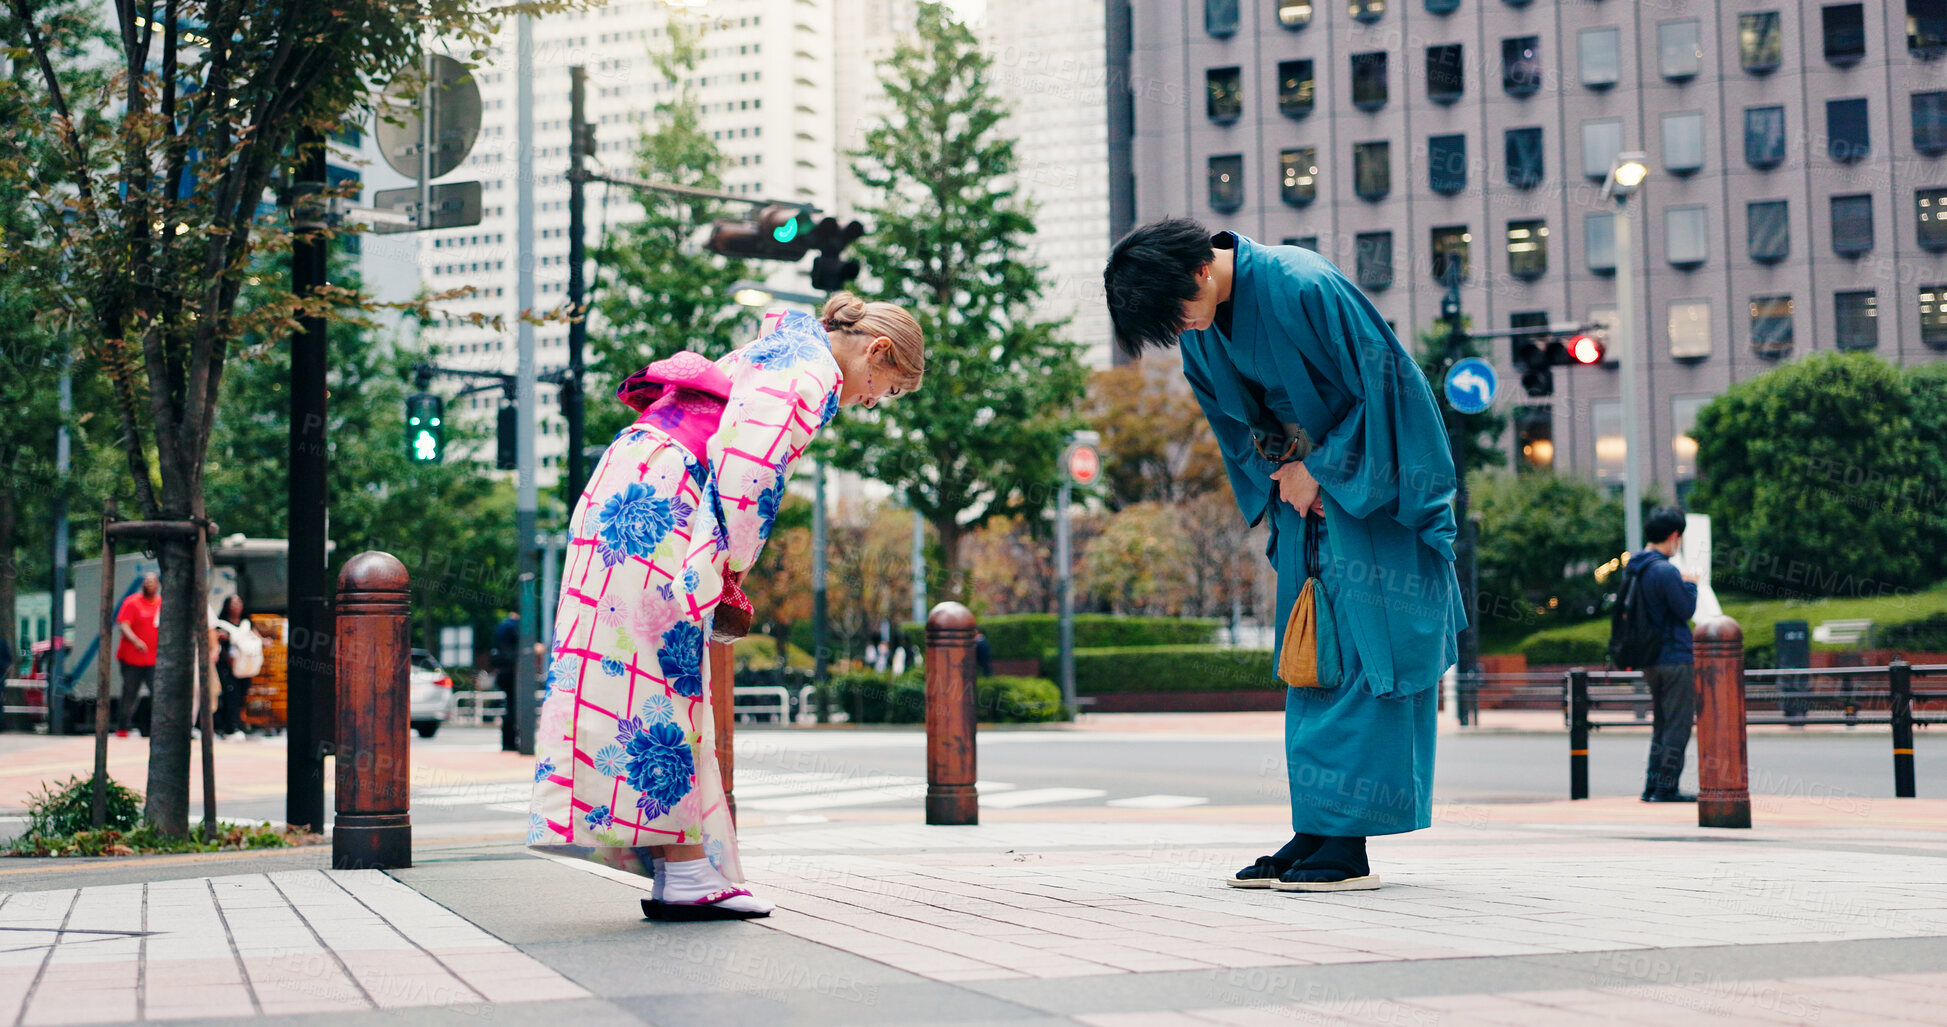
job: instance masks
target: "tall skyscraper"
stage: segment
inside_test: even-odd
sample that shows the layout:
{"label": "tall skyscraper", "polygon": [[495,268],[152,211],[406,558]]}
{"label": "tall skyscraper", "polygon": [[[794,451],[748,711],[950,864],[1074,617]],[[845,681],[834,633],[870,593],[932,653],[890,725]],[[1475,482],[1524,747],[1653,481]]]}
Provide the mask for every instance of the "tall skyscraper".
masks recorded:
{"label": "tall skyscraper", "polygon": [[[1498,0],[1127,0],[1132,26],[1127,52],[1134,117],[1129,147],[1137,221],[1180,213],[1269,242],[1312,246],[1358,281],[1410,348],[1438,316],[1447,268],[1463,274],[1463,307],[1478,329],[1612,319],[1616,301],[1615,206],[1599,193],[1618,152],[1646,151],[1652,176],[1631,202],[1643,395],[1635,397],[1646,450],[1641,464],[1665,496],[1683,494],[1696,473],[1690,427],[1709,397],[1800,354],[1837,349],[1874,352],[1897,364],[1939,359],[1947,341],[1947,66],[1947,20],[1932,0],[1849,3],[1766,2],[1738,7]],[[1567,468],[1619,486],[1624,458],[1620,377],[1612,368],[1556,369],[1552,396],[1525,397],[1505,339],[1493,343],[1518,466]]]}

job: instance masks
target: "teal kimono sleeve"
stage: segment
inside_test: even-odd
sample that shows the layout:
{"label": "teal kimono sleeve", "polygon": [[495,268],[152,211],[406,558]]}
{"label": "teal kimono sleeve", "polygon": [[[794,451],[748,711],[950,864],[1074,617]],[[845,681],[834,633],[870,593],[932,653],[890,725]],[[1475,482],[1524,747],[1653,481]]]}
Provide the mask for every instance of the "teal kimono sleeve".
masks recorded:
{"label": "teal kimono sleeve", "polygon": [[1453,512],[1456,478],[1445,425],[1423,371],[1403,348],[1369,302],[1342,278],[1316,278],[1304,288],[1272,292],[1278,318],[1289,324],[1309,324],[1320,343],[1311,355],[1320,358],[1352,403],[1338,423],[1319,440],[1304,464],[1330,498],[1355,519],[1382,515],[1400,523],[1445,560],[1452,562],[1457,531]]}
{"label": "teal kimono sleeve", "polygon": [[1180,346],[1184,373],[1216,437],[1235,499],[1248,525],[1257,527],[1276,498],[1276,485],[1269,476],[1282,465],[1258,454],[1244,412],[1246,398],[1236,372],[1228,360],[1208,352],[1216,343],[1212,332],[1193,332],[1182,335]]}

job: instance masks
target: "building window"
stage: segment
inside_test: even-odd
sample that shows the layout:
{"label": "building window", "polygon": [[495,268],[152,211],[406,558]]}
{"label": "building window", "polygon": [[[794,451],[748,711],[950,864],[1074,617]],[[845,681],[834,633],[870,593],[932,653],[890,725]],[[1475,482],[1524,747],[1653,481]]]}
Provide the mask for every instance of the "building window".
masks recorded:
{"label": "building window", "polygon": [[1520,97],[1530,96],[1539,90],[1543,78],[1539,53],[1540,41],[1538,36],[1525,36],[1505,39],[1502,44],[1502,72],[1504,88],[1509,95]]}
{"label": "building window", "polygon": [[1789,254],[1789,226],[1787,202],[1782,200],[1752,202],[1747,204],[1747,229],[1749,253],[1754,261],[1769,264],[1784,260]]}
{"label": "building window", "polygon": [[1947,151],[1947,92],[1924,92],[1912,94],[1911,101],[1912,106],[1911,115],[1913,134],[1913,144],[1916,150],[1925,154],[1938,154]]}
{"label": "building window", "polygon": [[1585,238],[1586,260],[1589,270],[1598,274],[1613,274],[1617,266],[1615,227],[1615,215],[1611,212],[1592,212],[1585,215]]}
{"label": "building window", "polygon": [[1359,233],[1355,239],[1356,274],[1358,285],[1363,289],[1380,290],[1390,287],[1393,281],[1392,233],[1388,232]]}
{"label": "building window", "polygon": [[1776,69],[1782,61],[1782,41],[1780,15],[1776,11],[1741,14],[1739,18],[1739,39],[1741,68],[1749,73],[1762,74]]}
{"label": "building window", "polygon": [[1789,356],[1793,345],[1793,302],[1789,295],[1753,296],[1749,302],[1751,329],[1751,345],[1753,352],[1762,357],[1776,359]]}
{"label": "building window", "polygon": [[1204,18],[1206,33],[1218,37],[1228,37],[1237,31],[1239,7],[1238,0],[1204,0]]}
{"label": "building window", "polygon": [[1933,58],[1947,52],[1947,0],[1906,0],[1908,47],[1910,53],[1923,58]]}
{"label": "building window", "polygon": [[1548,231],[1544,220],[1517,220],[1508,222],[1506,241],[1510,275],[1528,281],[1540,277],[1547,271],[1547,241]]}
{"label": "building window", "polygon": [[1593,89],[1605,89],[1615,85],[1620,79],[1619,27],[1596,27],[1581,30],[1578,37],[1581,80],[1582,84]]}
{"label": "building window", "polygon": [[1317,253],[1318,245],[1318,237],[1314,235],[1286,237],[1282,240],[1282,244],[1307,249]]}
{"label": "building window", "polygon": [[1448,14],[1459,8],[1459,0],[1425,0],[1425,8],[1429,13],[1439,15]]}
{"label": "building window", "polygon": [[1603,400],[1594,402],[1590,406],[1591,428],[1594,441],[1596,482],[1613,493],[1622,490],[1625,485],[1626,439],[1623,430],[1623,413],[1620,400]]}
{"label": "building window", "polygon": [[1467,281],[1470,273],[1469,257],[1471,234],[1466,226],[1435,227],[1431,231],[1431,271],[1435,283],[1445,286],[1457,281]]}
{"label": "building window", "polygon": [[1281,62],[1278,66],[1279,81],[1278,104],[1280,113],[1294,119],[1304,118],[1312,112],[1314,105],[1315,85],[1312,59],[1300,59]]}
{"label": "building window", "polygon": [[1782,106],[1749,108],[1745,110],[1744,140],[1747,164],[1755,168],[1766,169],[1777,167],[1784,161],[1786,148],[1785,111]]}
{"label": "building window", "polygon": [[1517,472],[1551,471],[1554,467],[1554,447],[1552,437],[1553,407],[1544,405],[1517,407],[1515,414],[1515,425],[1521,456],[1516,465]]}
{"label": "building window", "polygon": [[1505,155],[1508,183],[1518,189],[1530,189],[1539,185],[1543,180],[1545,174],[1542,129],[1538,127],[1526,127],[1507,130],[1505,138]]}
{"label": "building window", "polygon": [[1947,250],[1947,189],[1916,189],[1916,212],[1918,220],[1918,243],[1922,249],[1936,252]]}
{"label": "building window", "polygon": [[1714,397],[1706,395],[1674,397],[1672,401],[1672,440],[1673,472],[1678,502],[1686,501],[1697,476],[1696,465],[1697,445],[1693,435],[1698,411]]}
{"label": "building window", "polygon": [[1209,201],[1212,208],[1221,212],[1230,212],[1240,209],[1244,200],[1243,173],[1243,157],[1239,155],[1212,156],[1208,162]]}
{"label": "building window", "polygon": [[1390,144],[1386,141],[1360,143],[1354,145],[1354,168],[1355,192],[1360,198],[1372,201],[1381,199],[1390,193]]}
{"label": "building window", "polygon": [[1243,104],[1240,68],[1236,67],[1209,69],[1206,74],[1207,96],[1207,116],[1214,122],[1221,124],[1233,123],[1241,117]]}
{"label": "building window", "polygon": [[1839,349],[1852,351],[1877,349],[1877,325],[1876,292],[1872,290],[1835,292],[1836,344]]}
{"label": "building window", "polygon": [[1674,360],[1693,360],[1707,358],[1711,351],[1710,322],[1710,308],[1708,299],[1672,300],[1667,309],[1666,329],[1669,340],[1669,353]]}
{"label": "building window", "polygon": [[1619,118],[1584,121],[1581,125],[1584,177],[1600,180],[1606,179],[1616,156],[1622,151],[1622,124]]}
{"label": "building window", "polygon": [[1849,163],[1864,159],[1870,151],[1870,133],[1867,118],[1867,100],[1860,99],[1830,100],[1826,102],[1828,143],[1828,154],[1834,162]]}
{"label": "building window", "polygon": [[1385,0],[1348,0],[1349,15],[1355,20],[1368,23],[1379,20],[1383,16],[1385,9]]}
{"label": "building window", "polygon": [[1431,136],[1428,147],[1429,187],[1433,192],[1444,195],[1458,194],[1467,187],[1467,169],[1466,138],[1464,134]]}
{"label": "building window", "polygon": [[1833,249],[1837,255],[1855,257],[1871,251],[1875,244],[1875,238],[1872,195],[1868,194],[1832,196],[1830,200],[1831,222]]}
{"label": "building window", "polygon": [[1668,262],[1674,266],[1687,269],[1702,265],[1707,260],[1707,207],[1698,206],[1674,206],[1665,209],[1666,254]]}
{"label": "building window", "polygon": [[1664,114],[1661,120],[1664,169],[1674,174],[1685,175],[1701,170],[1704,162],[1703,115],[1699,112]]}
{"label": "building window", "polygon": [[1428,96],[1430,100],[1440,103],[1452,103],[1461,98],[1464,92],[1464,49],[1462,44],[1445,44],[1426,47],[1426,71]]}
{"label": "building window", "polygon": [[1375,110],[1385,105],[1388,98],[1387,67],[1387,52],[1376,51],[1351,55],[1351,64],[1353,83],[1353,104],[1363,110]]}
{"label": "building window", "polygon": [[1850,65],[1864,58],[1866,51],[1866,37],[1863,5],[1858,3],[1828,5],[1822,9],[1823,47],[1825,59],[1835,65]]}
{"label": "building window", "polygon": [[1947,284],[1921,285],[1919,293],[1921,341],[1931,348],[1947,350]]}
{"label": "building window", "polygon": [[1662,23],[1658,27],[1659,68],[1662,76],[1670,81],[1686,81],[1700,73],[1703,56],[1699,22],[1695,20],[1682,20]]}
{"label": "building window", "polygon": [[1280,25],[1289,30],[1296,30],[1304,28],[1311,22],[1313,14],[1313,5],[1311,0],[1278,0],[1276,11]]}
{"label": "building window", "polygon": [[1316,180],[1318,172],[1315,146],[1285,150],[1280,153],[1280,186],[1281,198],[1287,205],[1303,207],[1312,203],[1316,197]]}

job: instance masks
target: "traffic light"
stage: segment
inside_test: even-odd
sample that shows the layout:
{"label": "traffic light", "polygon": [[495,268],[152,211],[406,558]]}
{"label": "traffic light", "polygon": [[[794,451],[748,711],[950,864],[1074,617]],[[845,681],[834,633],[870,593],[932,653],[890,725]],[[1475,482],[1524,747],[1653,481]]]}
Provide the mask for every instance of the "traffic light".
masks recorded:
{"label": "traffic light", "polygon": [[1520,372],[1523,388],[1530,397],[1545,397],[1553,394],[1553,380],[1550,357],[1544,335],[1531,335],[1516,336],[1511,339],[1513,363]]}
{"label": "traffic light", "polygon": [[497,435],[496,470],[516,470],[518,465],[518,415],[517,408],[510,404],[503,404],[497,410]]}
{"label": "traffic light", "polygon": [[760,208],[753,219],[741,220],[719,220],[714,222],[707,246],[713,252],[736,258],[792,261],[799,260],[809,250],[812,224],[809,214],[802,208],[781,204],[772,204]]}
{"label": "traffic light", "polygon": [[861,268],[859,260],[843,258],[843,249],[864,233],[863,225],[854,219],[841,227],[836,218],[826,217],[820,221],[810,234],[810,245],[820,253],[813,261],[810,278],[814,289],[829,293],[843,290],[860,272]]}
{"label": "traffic light", "polygon": [[443,399],[437,395],[421,392],[408,395],[406,402],[406,441],[408,458],[414,463],[438,463],[442,460],[444,443],[443,420]]}
{"label": "traffic light", "polygon": [[1578,333],[1569,339],[1565,345],[1568,362],[1585,366],[1598,364],[1604,359],[1605,348],[1599,336],[1589,333]]}

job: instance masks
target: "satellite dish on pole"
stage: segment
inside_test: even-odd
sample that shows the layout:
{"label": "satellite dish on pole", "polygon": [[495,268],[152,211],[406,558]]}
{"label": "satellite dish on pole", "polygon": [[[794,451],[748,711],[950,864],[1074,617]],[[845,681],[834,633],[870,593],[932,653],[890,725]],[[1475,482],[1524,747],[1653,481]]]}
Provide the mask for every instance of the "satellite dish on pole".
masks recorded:
{"label": "satellite dish on pole", "polygon": [[[429,160],[425,172],[427,178],[438,178],[455,170],[473,148],[482,123],[482,100],[470,68],[449,56],[430,55],[423,80],[394,80],[381,95],[374,133],[384,160],[397,173],[415,179],[421,176],[420,153],[422,145],[429,145]],[[430,142],[423,142],[422,107],[431,107]]]}

